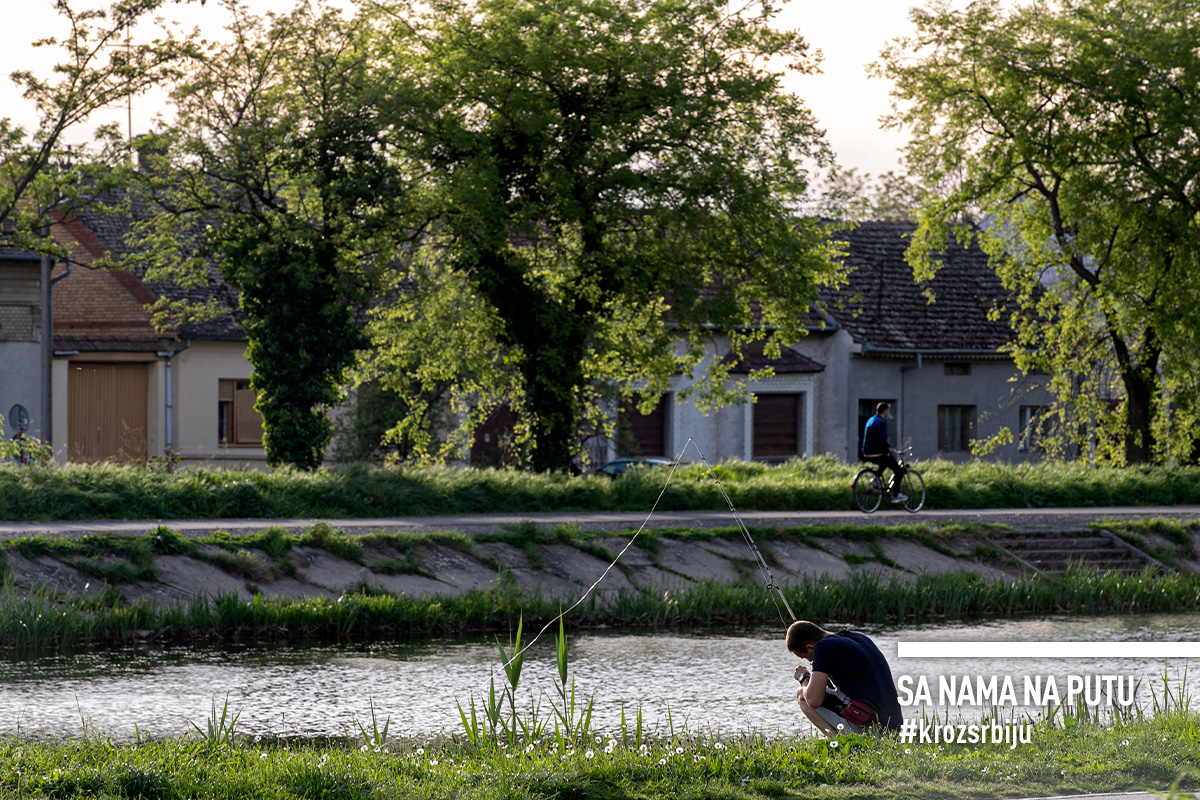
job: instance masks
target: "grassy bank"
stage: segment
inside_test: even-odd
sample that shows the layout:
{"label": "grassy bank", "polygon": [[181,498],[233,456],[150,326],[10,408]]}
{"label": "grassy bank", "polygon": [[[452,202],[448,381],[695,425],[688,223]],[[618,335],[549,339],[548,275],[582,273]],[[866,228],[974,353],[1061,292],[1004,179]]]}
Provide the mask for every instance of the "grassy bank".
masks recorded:
{"label": "grassy bank", "polygon": [[[482,469],[347,466],[305,473],[288,470],[268,472],[191,468],[169,472],[151,466],[79,465],[32,469],[0,464],[0,520],[159,519],[265,517],[364,517],[499,512],[650,510],[671,472],[662,468],[633,470],[615,481],[605,477],[553,475]],[[925,476],[929,508],[1002,508],[1200,504],[1200,467],[1142,467],[1123,469],[1090,469],[1081,464],[1012,465],[978,462],[963,464],[935,461],[915,465]],[[713,467],[738,508],[766,510],[844,510],[852,508],[848,485],[857,468],[827,456],[775,465],[731,461]],[[658,505],[661,510],[720,510],[726,507],[716,482],[702,464],[678,468]]]}
{"label": "grassy bank", "polygon": [[1106,726],[1081,722],[1036,727],[1031,742],[1010,750],[1007,745],[903,744],[896,739],[846,735],[837,740],[767,740],[751,736],[723,740],[686,735],[650,742],[617,732],[574,744],[543,740],[507,748],[450,741],[433,744],[383,742],[370,731],[365,739],[322,746],[300,742],[264,744],[229,737],[203,736],[116,746],[94,735],[67,742],[0,739],[0,797],[101,798],[241,800],[246,797],[369,800],[380,798],[706,798],[878,798],[1015,797],[1121,790],[1183,791],[1199,789],[1198,773],[1187,768],[1200,762],[1200,716],[1176,709],[1147,720],[1130,720]]}
{"label": "grassy bank", "polygon": [[[500,589],[433,598],[417,598],[370,591],[348,593],[339,598],[267,599],[259,595],[245,602],[230,594],[164,606],[147,601],[129,604],[113,591],[87,599],[37,591],[23,597],[7,587],[0,597],[0,647],[25,651],[54,650],[144,642],[183,643],[272,642],[293,644],[386,641],[482,632],[508,633],[522,615],[529,625],[555,618],[563,603],[523,592],[512,582]],[[943,619],[964,620],[1002,616],[1193,611],[1200,606],[1200,576],[1148,572],[1132,575],[1073,570],[1061,578],[1041,576],[1006,582],[966,572],[884,579],[871,572],[856,573],[844,581],[811,579],[783,587],[790,602],[804,617],[831,622],[886,624]],[[696,629],[783,624],[765,589],[757,583],[732,584],[699,583],[677,590],[624,591],[591,597],[565,619],[572,628]]]}

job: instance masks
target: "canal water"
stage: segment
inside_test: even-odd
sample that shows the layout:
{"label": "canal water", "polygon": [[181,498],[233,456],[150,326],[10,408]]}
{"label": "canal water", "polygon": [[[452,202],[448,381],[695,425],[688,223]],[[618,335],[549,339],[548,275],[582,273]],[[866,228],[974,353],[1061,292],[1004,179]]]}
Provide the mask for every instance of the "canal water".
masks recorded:
{"label": "canal water", "polygon": [[[505,681],[494,639],[353,648],[151,649],[0,659],[0,735],[74,737],[99,734],[122,742],[141,735],[168,738],[205,725],[214,707],[239,715],[235,729],[242,735],[296,737],[358,735],[360,723],[371,729],[372,706],[380,725],[390,719],[389,735],[422,739],[462,733],[456,702],[482,701],[494,676],[498,690]],[[682,730],[719,735],[750,733],[791,736],[812,731],[794,704],[796,659],[784,649],[781,630],[761,630],[738,635],[683,635],[675,633],[592,633],[569,636],[570,664],[579,697],[594,698],[594,727],[605,733],[619,732],[622,709],[631,727],[640,707],[645,731],[662,735]],[[1200,613],[1191,614],[1056,618],[866,630],[886,655],[897,679],[907,675],[915,686],[924,675],[932,687],[932,702],[905,707],[906,718],[950,714],[952,719],[978,719],[985,711],[938,702],[938,676],[1011,676],[1019,690],[1025,675],[1055,676],[1064,687],[1069,676],[1117,675],[1138,681],[1136,705],[1151,712],[1164,691],[1200,697],[1200,665],[1139,657],[1137,642],[1200,641]],[[1112,642],[1112,655],[1101,659],[897,659],[897,642],[914,640],[1043,642],[1056,641]],[[557,680],[553,637],[549,632],[526,653],[518,704],[525,713],[540,699],[540,714],[550,716]],[[1034,709],[1001,709],[1018,718]]]}

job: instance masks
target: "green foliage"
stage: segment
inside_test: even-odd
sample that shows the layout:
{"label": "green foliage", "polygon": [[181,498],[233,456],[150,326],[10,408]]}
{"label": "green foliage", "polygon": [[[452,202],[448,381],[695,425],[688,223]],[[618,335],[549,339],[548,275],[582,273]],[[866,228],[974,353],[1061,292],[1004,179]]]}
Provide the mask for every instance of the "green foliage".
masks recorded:
{"label": "green foliage", "polygon": [[1024,372],[1047,375],[1057,402],[1044,423],[1043,443],[1055,454],[1073,456],[1089,451],[1100,463],[1195,463],[1200,432],[1199,396],[1200,309],[1200,153],[1194,145],[1194,122],[1200,110],[1200,56],[1192,45],[1200,34],[1200,14],[1195,5],[1161,0],[1041,0],[1016,6],[979,2],[964,6],[938,0],[912,12],[916,33],[889,45],[873,69],[894,81],[895,109],[888,124],[911,130],[907,164],[929,191],[908,255],[918,279],[931,277],[952,234],[962,243],[976,236],[1013,299],[994,313],[1009,317],[1018,336],[1010,350]]}
{"label": "green foliage", "polygon": [[[732,9],[721,2],[514,0],[439,0],[430,4],[376,3],[374,17],[393,48],[395,72],[412,74],[428,94],[399,125],[407,126],[429,171],[429,207],[439,215],[411,266],[419,287],[379,313],[377,375],[437,388],[452,382],[451,408],[461,413],[466,430],[446,443],[442,456],[462,451],[472,429],[502,405],[517,413],[514,447],[539,471],[568,470],[588,434],[612,432],[601,405],[636,389],[650,402],[673,374],[692,371],[707,353],[713,326],[731,333],[734,350],[773,329],[779,341],[803,336],[802,321],[821,283],[836,280],[837,270],[821,226],[794,214],[806,188],[807,167],[828,157],[814,118],[766,64],[777,62],[804,73],[816,68],[800,36],[771,27],[777,10],[765,2]],[[724,363],[712,365],[693,391],[711,404],[742,396]],[[407,422],[396,430],[428,453],[430,445]],[[394,43],[408,41],[414,30],[423,46],[413,53]],[[676,356],[673,344],[679,336],[688,342]]]}
{"label": "green foliage", "polygon": [[192,51],[190,39],[166,38],[136,42],[128,39],[129,31],[159,10],[165,0],[120,0],[107,6],[78,9],[78,3],[61,0],[53,5],[61,20],[33,45],[58,50],[51,77],[40,76],[25,68],[11,74],[24,99],[37,109],[38,121],[35,131],[29,132],[0,117],[0,162],[6,166],[0,173],[0,244],[67,259],[69,250],[47,234],[49,226],[78,208],[94,204],[96,195],[106,186],[118,184],[129,172],[120,137],[114,126],[99,127],[95,137],[97,145],[82,161],[63,140],[94,114],[177,75],[176,63]]}
{"label": "green foliage", "polygon": [[[396,83],[367,78],[372,52],[363,27],[333,11],[315,12],[305,6],[264,22],[231,0],[226,4],[237,21],[232,43],[212,43],[173,90],[178,120],[146,141],[162,153],[142,179],[143,197],[158,213],[138,221],[133,238],[140,252],[132,260],[146,268],[148,277],[187,284],[202,281],[212,260],[239,295],[264,431],[268,462],[310,470],[320,465],[334,431],[327,410],[339,401],[357,350],[365,345],[359,315],[369,301],[377,272],[392,260],[400,230],[400,206],[407,194],[399,169],[381,142],[385,106],[403,102]],[[207,312],[184,303],[162,308],[163,313],[195,317]]]}
{"label": "green foliage", "polygon": [[309,527],[305,536],[301,539],[301,543],[320,548],[347,560],[358,563],[363,563],[364,557],[362,544],[358,537],[350,537],[335,529],[326,522],[318,522]]}

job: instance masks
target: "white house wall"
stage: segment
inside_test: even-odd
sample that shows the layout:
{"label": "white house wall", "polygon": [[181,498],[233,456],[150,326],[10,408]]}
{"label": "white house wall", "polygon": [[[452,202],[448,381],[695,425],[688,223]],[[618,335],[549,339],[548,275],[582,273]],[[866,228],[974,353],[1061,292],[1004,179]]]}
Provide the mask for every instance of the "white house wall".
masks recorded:
{"label": "white house wall", "polygon": [[173,361],[173,382],[175,410],[174,446],[187,462],[219,463],[224,466],[263,467],[267,461],[262,447],[246,446],[222,446],[218,438],[219,383],[221,379],[249,379],[253,368],[245,357],[246,342],[204,341],[192,340],[191,346],[176,355]]}

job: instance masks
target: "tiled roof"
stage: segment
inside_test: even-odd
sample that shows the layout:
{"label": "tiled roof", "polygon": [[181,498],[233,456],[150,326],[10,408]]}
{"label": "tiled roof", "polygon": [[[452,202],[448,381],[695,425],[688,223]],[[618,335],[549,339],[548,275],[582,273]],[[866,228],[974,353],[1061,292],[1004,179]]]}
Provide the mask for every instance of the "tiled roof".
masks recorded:
{"label": "tiled roof", "polygon": [[[136,269],[131,270],[154,294],[172,300],[185,300],[202,303],[214,298],[230,311],[214,319],[197,322],[185,322],[178,327],[179,337],[215,340],[246,340],[246,335],[239,322],[238,292],[222,279],[214,263],[209,263],[207,270],[206,282],[200,286],[184,287],[174,283],[145,280],[144,270]],[[73,216],[94,235],[113,258],[119,261],[134,251],[125,238],[131,231],[133,218],[148,218],[150,212],[135,202],[132,216],[121,213],[101,212],[91,208],[78,210]],[[113,194],[101,199],[112,207],[125,198]]]}
{"label": "tiled roof", "polygon": [[53,342],[54,350],[59,353],[74,352],[156,352],[163,349],[157,341],[140,338],[100,337],[92,336],[80,337],[55,335]]}
{"label": "tiled roof", "polygon": [[[996,303],[1008,303],[1009,294],[989,266],[987,257],[975,243],[967,250],[953,242],[942,256],[943,266],[929,284],[917,284],[903,256],[916,225],[910,222],[881,222],[862,222],[855,230],[838,235],[848,243],[845,263],[850,269],[847,286],[821,292],[829,313],[868,354],[872,351],[918,350],[929,353],[991,352],[1013,339],[1006,313],[993,322],[987,316]],[[931,289],[937,301],[929,303],[924,290]]]}
{"label": "tiled roof", "polygon": [[[746,374],[753,370],[759,370],[770,366],[776,374],[796,374],[821,372],[825,369],[823,365],[788,347],[780,347],[780,357],[776,359],[767,357],[764,352],[764,343],[760,341],[745,346],[742,351],[742,362],[730,371],[736,374]],[[723,363],[729,363],[732,359],[732,353],[723,358]]]}

